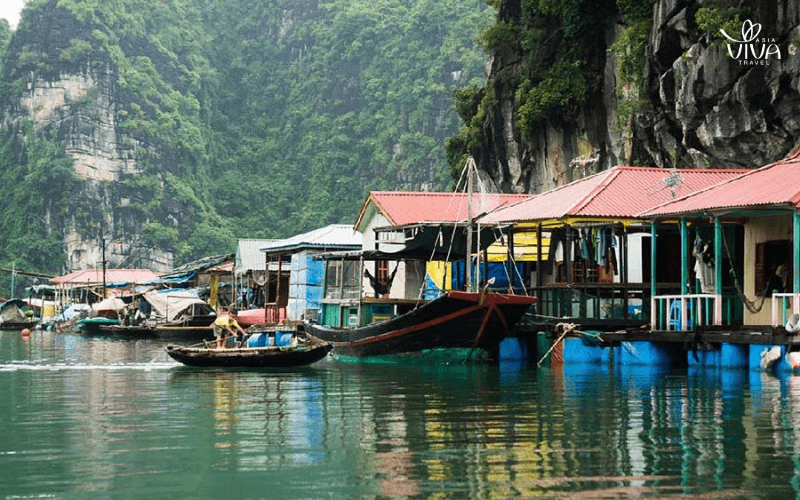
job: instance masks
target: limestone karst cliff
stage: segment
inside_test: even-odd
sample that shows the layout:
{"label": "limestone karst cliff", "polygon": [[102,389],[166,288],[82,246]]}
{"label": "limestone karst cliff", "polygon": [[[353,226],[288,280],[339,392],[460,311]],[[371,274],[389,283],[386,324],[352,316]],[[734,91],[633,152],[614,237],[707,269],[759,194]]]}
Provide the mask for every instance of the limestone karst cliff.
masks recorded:
{"label": "limestone karst cliff", "polygon": [[[101,265],[103,246],[108,267],[138,267],[164,271],[172,268],[177,239],[190,237],[203,218],[181,190],[191,189],[180,179],[198,165],[189,148],[182,149],[164,129],[169,128],[178,136],[192,125],[192,114],[180,112],[185,124],[157,125],[167,120],[171,107],[153,92],[176,94],[183,102],[194,99],[181,72],[186,70],[136,32],[120,34],[98,16],[76,14],[55,1],[39,2],[26,10],[22,23],[10,43],[5,60],[2,127],[5,149],[5,176],[22,167],[20,184],[24,184],[32,171],[43,170],[41,179],[21,193],[12,191],[4,198],[6,218],[27,220],[27,232],[50,241],[49,261],[38,258],[40,269],[59,270],[83,269]],[[31,159],[44,143],[57,148],[71,161],[70,175],[52,176],[51,158],[42,158],[42,166],[36,167]],[[135,78],[150,79],[146,84],[136,83]],[[41,206],[31,202],[41,197]],[[24,253],[36,253],[40,246]]]}
{"label": "limestone karst cliff", "polygon": [[[493,13],[485,4],[471,0],[387,2],[333,1],[190,0],[155,2],[148,0],[30,0],[5,52],[0,89],[0,232],[14,236],[0,241],[0,265],[17,260],[17,267],[53,272],[99,266],[104,239],[109,266],[144,267],[160,270],[208,255],[232,252],[238,237],[261,238],[286,237],[331,223],[353,221],[367,192],[372,189],[445,189],[450,182],[443,144],[458,128],[458,118],[452,111],[452,89],[484,81],[483,53],[474,38],[482,25],[491,21]],[[0,29],[0,54],[5,49]]]}
{"label": "limestone karst cliff", "polygon": [[[704,2],[689,0],[618,0],[549,2],[542,0],[500,0],[497,24],[509,33],[505,36],[495,36],[491,41],[491,70],[487,86],[473,102],[473,116],[480,117],[480,145],[471,147],[480,167],[505,191],[540,192],[581,176],[621,164],[687,168],[710,167],[757,167],[781,158],[800,140],[800,4],[793,0]],[[552,78],[560,75],[569,87],[553,85]],[[738,41],[727,43],[721,29]]]}

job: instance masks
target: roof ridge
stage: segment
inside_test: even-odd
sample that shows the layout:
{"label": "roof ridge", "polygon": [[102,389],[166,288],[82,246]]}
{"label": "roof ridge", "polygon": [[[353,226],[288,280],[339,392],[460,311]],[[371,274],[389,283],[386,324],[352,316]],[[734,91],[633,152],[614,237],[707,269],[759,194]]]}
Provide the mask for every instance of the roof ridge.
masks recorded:
{"label": "roof ridge", "polygon": [[699,195],[717,187],[723,186],[742,178],[750,176],[754,173],[772,166],[773,164],[755,169],[747,169],[748,171],[736,176],[698,190],[668,201],[640,213],[638,215],[643,216],[647,216],[646,214],[654,212],[670,204],[685,200],[690,197]]}
{"label": "roof ridge", "polygon": [[583,200],[575,204],[571,209],[567,210],[566,215],[572,215],[578,212],[592,201],[610,185],[613,180],[620,176],[622,171],[627,169],[613,167],[603,172],[606,173],[606,177],[599,182],[583,199]]}

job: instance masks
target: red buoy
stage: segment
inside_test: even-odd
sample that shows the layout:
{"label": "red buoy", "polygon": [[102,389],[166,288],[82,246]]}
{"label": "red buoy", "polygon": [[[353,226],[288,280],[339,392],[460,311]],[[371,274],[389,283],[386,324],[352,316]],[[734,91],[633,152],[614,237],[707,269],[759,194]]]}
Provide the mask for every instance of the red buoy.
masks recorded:
{"label": "red buoy", "polygon": [[23,337],[27,337],[30,336],[31,332],[29,329],[26,328],[22,330],[21,333]]}

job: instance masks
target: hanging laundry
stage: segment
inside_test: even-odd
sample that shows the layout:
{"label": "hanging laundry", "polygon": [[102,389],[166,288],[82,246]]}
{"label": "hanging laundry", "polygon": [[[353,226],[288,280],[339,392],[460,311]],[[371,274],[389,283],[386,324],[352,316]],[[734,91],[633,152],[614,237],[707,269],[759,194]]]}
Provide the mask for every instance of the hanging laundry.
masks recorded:
{"label": "hanging laundry", "polygon": [[[713,261],[713,254],[709,250],[709,245],[702,240],[699,235],[696,235],[693,251],[695,258],[695,262],[694,271],[697,279],[699,280],[702,293],[715,293],[715,275]],[[707,261],[710,257],[711,262]]]}

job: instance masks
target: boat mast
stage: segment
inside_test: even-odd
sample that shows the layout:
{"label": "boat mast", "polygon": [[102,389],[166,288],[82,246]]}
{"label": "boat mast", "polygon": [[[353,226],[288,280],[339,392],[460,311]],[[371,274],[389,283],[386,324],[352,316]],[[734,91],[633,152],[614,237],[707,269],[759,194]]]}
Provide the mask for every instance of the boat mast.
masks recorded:
{"label": "boat mast", "polygon": [[102,241],[102,268],[103,290],[103,299],[107,298],[106,279],[106,254],[105,239],[103,236]]}
{"label": "boat mast", "polygon": [[466,260],[465,264],[466,276],[466,291],[471,292],[472,290],[472,280],[471,276],[472,270],[472,256],[471,252],[472,244],[472,209],[473,175],[474,162],[473,158],[470,156],[467,161],[466,169],[467,178],[468,202],[466,246]]}

